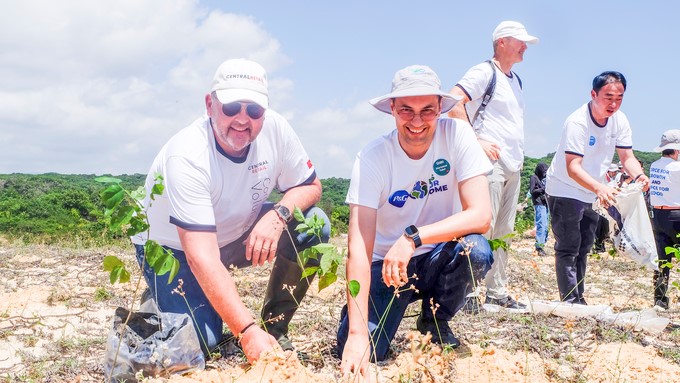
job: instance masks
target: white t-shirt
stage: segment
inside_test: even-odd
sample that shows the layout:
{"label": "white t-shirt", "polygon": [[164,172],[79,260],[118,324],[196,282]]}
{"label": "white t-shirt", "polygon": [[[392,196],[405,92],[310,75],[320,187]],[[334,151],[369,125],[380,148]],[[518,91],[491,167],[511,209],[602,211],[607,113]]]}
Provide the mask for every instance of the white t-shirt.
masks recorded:
{"label": "white t-shirt", "polygon": [[[496,83],[493,95],[485,110],[474,122],[473,127],[478,138],[498,144],[501,148],[500,161],[507,169],[514,172],[519,170],[523,164],[524,158],[524,132],[523,128],[524,104],[520,82],[516,75],[508,76],[495,65]],[[469,118],[473,118],[481,103],[487,87],[492,78],[491,65],[487,62],[483,62],[469,69],[457,85],[467,94],[471,101],[465,105]]]}
{"label": "white t-shirt", "polygon": [[[421,159],[415,160],[409,158],[398,143],[398,137],[396,129],[370,143],[356,156],[346,202],[377,209],[376,237],[373,252],[373,261],[384,259],[386,253],[409,225],[423,226],[444,219],[462,210],[458,189],[458,183],[472,177],[489,173],[493,168],[479,145],[469,124],[465,121],[454,119],[439,119],[432,145]],[[430,251],[435,245],[429,244],[416,249],[415,256]]]}
{"label": "white t-shirt", "polygon": [[667,206],[680,207],[680,162],[668,157],[663,157],[651,164],[650,169],[650,202],[652,206]]}
{"label": "white t-shirt", "polygon": [[[150,225],[150,238],[172,248],[181,249],[176,226],[191,230],[216,232],[218,245],[222,247],[239,238],[253,225],[262,206],[274,188],[284,192],[291,188],[313,180],[315,175],[314,167],[292,128],[282,116],[267,109],[262,130],[250,147],[245,159],[230,158],[216,143],[208,116],[203,116],[173,136],[160,151],[149,170],[146,183],[147,194],[153,184],[155,174],[160,173],[164,178],[165,192],[155,200],[145,199],[144,206],[148,206],[147,213]],[[143,244],[146,239],[145,234],[132,239],[134,243]]]}
{"label": "white t-shirt", "polygon": [[629,122],[623,112],[618,111],[608,119],[604,126],[597,125],[593,119],[590,110],[589,103],[586,103],[570,115],[565,121],[562,136],[547,174],[546,193],[551,196],[576,199],[590,204],[596,200],[596,194],[580,185],[568,175],[566,165],[566,153],[581,156],[583,169],[592,177],[600,182],[605,182],[605,175],[611,163],[616,148],[628,149],[632,147],[632,133]]}

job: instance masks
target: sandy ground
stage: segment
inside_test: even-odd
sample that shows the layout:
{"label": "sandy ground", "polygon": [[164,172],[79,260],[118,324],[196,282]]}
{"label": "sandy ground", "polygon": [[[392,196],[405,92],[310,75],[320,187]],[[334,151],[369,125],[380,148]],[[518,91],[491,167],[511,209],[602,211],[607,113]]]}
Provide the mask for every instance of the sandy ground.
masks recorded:
{"label": "sandy ground", "polygon": [[[671,325],[660,334],[611,328],[595,320],[574,320],[534,314],[485,313],[477,316],[458,314],[451,322],[451,327],[464,343],[454,352],[444,352],[424,342],[419,334],[410,332],[415,328],[413,317],[406,318],[395,340],[395,354],[390,360],[371,367],[370,381],[387,382],[680,382],[680,329],[680,311],[676,302],[670,310],[658,314],[670,319]],[[112,314],[117,306],[126,306],[136,284],[111,286],[100,265],[104,256],[113,253],[132,261],[132,249],[85,249],[17,244],[0,241],[0,381],[104,382],[102,365],[106,337],[110,328]],[[205,370],[169,379],[162,378],[148,381],[193,382],[335,382],[341,379],[335,354],[335,335],[340,307],[344,303],[343,286],[338,283],[321,292],[313,291],[303,303],[292,324],[291,335],[297,349],[309,357],[303,365],[294,354],[271,356],[253,366],[248,366],[240,355],[234,355],[210,362]],[[607,304],[617,311],[638,310],[651,307],[650,274],[624,259],[601,255],[600,259],[590,259],[586,297],[591,304]],[[515,296],[522,299],[556,299],[553,257],[537,257],[531,250],[531,240],[515,241],[511,266],[511,283]],[[247,305],[257,314],[260,307],[268,269],[241,269],[234,273]]]}

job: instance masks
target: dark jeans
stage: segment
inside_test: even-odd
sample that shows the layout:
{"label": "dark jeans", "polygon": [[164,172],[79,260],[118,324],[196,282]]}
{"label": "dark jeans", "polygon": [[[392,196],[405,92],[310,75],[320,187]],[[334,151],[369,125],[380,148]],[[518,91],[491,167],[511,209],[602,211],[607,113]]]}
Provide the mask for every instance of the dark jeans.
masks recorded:
{"label": "dark jeans", "polygon": [[605,242],[609,235],[609,222],[607,218],[599,215],[598,222],[596,227],[594,244],[595,246],[595,250],[600,251],[605,251]]}
{"label": "dark jeans", "polygon": [[[186,313],[195,318],[194,324],[202,349],[206,354],[211,350],[223,339],[223,321],[219,314],[214,310],[189,267],[185,254],[182,250],[169,248],[180,263],[179,271],[172,283],[168,285],[168,274],[157,276],[144,259],[144,246],[136,245],[137,262],[144,267],[144,276],[152,294],[162,312]],[[294,247],[286,231],[282,235],[277,246],[277,257],[281,256],[289,260],[297,262],[296,248],[298,252],[319,243],[319,238],[304,233],[299,235],[294,229],[299,224],[294,220],[288,224],[288,229],[294,241]],[[235,241],[221,248],[220,253],[222,263],[227,268],[231,265],[241,268],[253,265],[245,257],[245,247],[243,243],[252,229]],[[324,212],[320,208],[313,207],[304,213],[307,218],[316,214],[326,222],[322,235],[322,241],[327,243],[330,233],[330,223]],[[274,206],[270,203],[265,203],[259,214],[257,221]],[[173,291],[178,286],[179,280],[182,280],[182,288],[184,292],[184,298]],[[318,261],[312,260],[306,266],[318,265]]]}
{"label": "dark jeans", "polygon": [[[493,262],[493,254],[486,238],[481,235],[473,234],[464,237],[460,243],[452,241],[439,244],[431,252],[420,255],[411,259],[407,267],[408,276],[416,274],[418,279],[410,281],[420,293],[416,294],[408,285],[400,289],[399,298],[395,294],[394,287],[387,287],[382,280],[382,260],[371,264],[371,283],[369,297],[368,329],[371,334],[371,360],[384,360],[388,353],[390,344],[395,335],[409,303],[422,299],[421,308],[423,317],[427,320],[435,320],[431,308],[432,304],[439,304],[436,314],[436,320],[444,323],[449,320],[463,307],[467,295],[474,290],[474,283],[483,279]],[[349,331],[349,322],[346,304],[342,310],[337,342],[338,354],[341,358]],[[465,244],[472,244],[469,254],[465,253]]]}
{"label": "dark jeans", "polygon": [[[680,244],[680,240],[677,236],[680,231],[680,210],[669,210],[653,209],[653,217],[652,222],[656,246],[659,260],[661,265],[672,260],[672,255],[666,255],[665,248]],[[658,301],[668,304],[668,298],[666,295],[669,282],[670,268],[660,266],[659,271],[654,271],[654,294],[655,302]]]}
{"label": "dark jeans", "polygon": [[592,208],[592,204],[569,198],[548,196],[548,200],[553,232],[555,239],[555,260],[557,280],[561,301],[585,304],[584,291],[587,258],[591,251],[593,244],[599,215]]}

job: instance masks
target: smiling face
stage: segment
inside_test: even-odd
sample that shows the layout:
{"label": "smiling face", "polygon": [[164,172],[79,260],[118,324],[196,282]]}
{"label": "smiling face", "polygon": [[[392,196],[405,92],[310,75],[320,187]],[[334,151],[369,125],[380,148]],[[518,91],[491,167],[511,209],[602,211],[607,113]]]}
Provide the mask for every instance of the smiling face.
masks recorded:
{"label": "smiling face", "polygon": [[[235,116],[226,116],[222,110],[222,105],[213,94],[207,94],[205,98],[207,113],[211,119],[214,135],[221,148],[229,155],[235,157],[242,157],[246,152],[247,146],[256,139],[262,129],[264,119],[264,115],[257,119],[249,117],[244,106]],[[250,101],[243,100],[244,104]]]}
{"label": "smiling face", "polygon": [[603,121],[612,116],[620,108],[623,98],[625,90],[623,84],[617,81],[609,83],[602,87],[599,92],[591,91],[591,98],[592,96],[591,107],[592,114],[599,124],[603,124]]}
{"label": "smiling face", "polygon": [[440,101],[440,97],[433,95],[428,96],[422,96],[400,97],[393,100],[391,105],[392,113],[395,118],[399,142],[401,147],[410,158],[415,159],[421,158],[427,151],[433,139],[441,109]]}

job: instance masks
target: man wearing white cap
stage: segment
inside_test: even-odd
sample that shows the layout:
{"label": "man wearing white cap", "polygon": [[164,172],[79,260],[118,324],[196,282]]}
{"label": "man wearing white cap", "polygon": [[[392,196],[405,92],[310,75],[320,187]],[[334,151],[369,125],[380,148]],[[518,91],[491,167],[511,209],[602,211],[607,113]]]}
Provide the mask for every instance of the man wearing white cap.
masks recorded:
{"label": "man wearing white cap", "polygon": [[[188,306],[181,297],[172,294],[177,284],[167,285],[167,275],[157,276],[144,260],[144,246],[147,236],[134,237],[138,260],[143,265],[146,281],[161,311],[191,313],[203,351],[207,354],[223,340],[222,326],[224,321],[239,341],[248,360],[252,362],[264,351],[280,348],[293,349],[287,335],[290,320],[311,282],[311,278],[301,279],[302,270],[297,261],[296,248],[301,251],[318,243],[319,239],[303,234],[288,236],[284,231],[294,232],[295,224],[291,219],[291,213],[296,206],[308,216],[315,214],[326,221],[322,240],[327,242],[330,230],[328,219],[321,209],[313,207],[320,199],[321,185],[314,168],[297,136],[284,118],[269,108],[266,71],[257,63],[243,59],[231,59],[221,64],[216,71],[210,92],[205,95],[206,114],[173,136],[165,145],[155,159],[147,176],[147,192],[153,187],[156,173],[164,177],[165,191],[160,198],[144,200],[150,224],[150,238],[172,251],[181,264],[177,279],[183,282],[182,286]],[[266,262],[274,262],[262,309],[262,321],[253,318],[240,298],[228,267],[262,266]],[[267,203],[268,197],[275,188],[284,194],[278,204]]]}
{"label": "man wearing white cap", "polygon": [[627,83],[623,74],[615,71],[605,71],[592,80],[591,100],[574,111],[565,121],[562,136],[547,174],[546,192],[548,196],[548,204],[552,219],[551,223],[555,240],[555,264],[560,300],[570,303],[587,305],[584,297],[587,260],[592,250],[599,215],[591,208],[596,199],[605,207],[614,201],[616,190],[603,182],[615,151],[621,160],[623,170],[632,175],[633,182],[641,182],[647,190],[650,182],[633,152],[632,131],[626,116],[620,109]]}
{"label": "man wearing white cap", "polygon": [[[651,181],[650,192],[650,202],[653,208],[653,217],[652,222],[660,265],[671,261],[671,255],[666,253],[665,248],[680,245],[680,240],[677,236],[680,231],[680,163],[678,159],[680,151],[680,130],[668,130],[662,134],[660,145],[653,151],[662,153],[662,157],[650,165],[650,177]],[[661,266],[659,271],[654,271],[654,299],[655,305],[665,309],[669,309],[669,300],[666,294],[668,288],[670,268]]]}
{"label": "man wearing white cap", "polygon": [[413,65],[398,71],[393,80],[391,93],[369,101],[375,108],[394,117],[397,129],[369,143],[356,157],[346,202],[350,204],[350,218],[348,240],[347,280],[359,282],[360,288],[356,297],[348,290],[348,304],[343,308],[338,336],[338,352],[342,359],[341,367],[344,373],[365,375],[368,360],[384,360],[409,303],[422,298],[421,313],[416,323],[420,333],[431,332],[433,342],[456,347],[460,344],[446,323],[464,304],[466,295],[472,290],[473,281],[484,276],[493,261],[489,244],[482,235],[488,228],[491,217],[486,175],[491,169],[491,165],[476,141],[467,121],[438,118],[456,105],[457,98],[441,90],[439,77],[427,66]]}
{"label": "man wearing white cap", "polygon": [[[514,21],[503,21],[495,29],[492,36],[493,48],[494,53],[492,59],[472,67],[452,89],[450,93],[462,100],[449,112],[449,116],[470,121],[479,142],[488,158],[492,161],[494,168],[489,177],[489,186],[492,210],[492,223],[486,237],[492,239],[503,238],[514,231],[517,204],[520,190],[521,170],[524,159],[524,102],[522,96],[522,84],[518,75],[512,71],[513,65],[522,61],[528,44],[537,44],[539,39],[528,34],[526,29],[521,23]],[[513,309],[522,309],[527,307],[511,297],[507,288],[508,280],[507,270],[508,256],[506,251],[501,248],[494,252],[494,265],[486,277],[486,303]],[[470,297],[466,305],[465,311],[476,313],[480,308],[476,297]]]}

